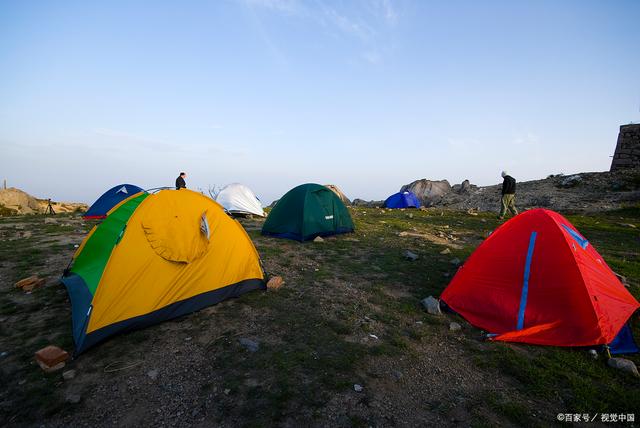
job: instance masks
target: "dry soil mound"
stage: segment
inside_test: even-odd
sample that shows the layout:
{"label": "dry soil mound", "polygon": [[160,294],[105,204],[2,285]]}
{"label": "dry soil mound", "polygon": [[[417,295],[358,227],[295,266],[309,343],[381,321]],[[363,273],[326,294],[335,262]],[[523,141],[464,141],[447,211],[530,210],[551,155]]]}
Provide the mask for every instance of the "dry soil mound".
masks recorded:
{"label": "dry soil mound", "polygon": [[[0,215],[11,215],[30,214],[45,213],[49,202],[45,199],[38,199],[19,189],[15,188],[10,188],[6,189],[0,189]],[[81,203],[57,202],[51,201],[52,207],[56,213],[60,213],[80,211],[86,211],[88,205]]]}

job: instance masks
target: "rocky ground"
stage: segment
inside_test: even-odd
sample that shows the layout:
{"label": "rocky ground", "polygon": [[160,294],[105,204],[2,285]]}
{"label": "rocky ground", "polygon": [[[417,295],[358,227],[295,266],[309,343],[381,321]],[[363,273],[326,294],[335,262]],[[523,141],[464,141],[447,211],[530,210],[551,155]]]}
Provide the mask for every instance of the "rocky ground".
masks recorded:
{"label": "rocky ground", "polygon": [[24,214],[41,214],[46,212],[50,202],[55,213],[62,213],[83,212],[87,210],[88,206],[82,203],[66,202],[50,201],[48,199],[38,199],[19,189],[12,188],[0,189],[0,217],[5,216]]}
{"label": "rocky ground", "polygon": [[[542,207],[560,211],[583,212],[596,212],[617,209],[629,204],[640,202],[640,170],[622,170],[615,172],[598,172],[551,176],[545,179],[517,183],[516,205],[521,209],[536,207]],[[486,211],[498,211],[499,207],[501,184],[490,186],[479,187],[472,184],[467,180],[460,184],[452,185],[446,180],[437,181],[422,179],[400,187],[400,191],[409,190],[416,194],[425,206],[455,209]],[[366,201],[355,199],[353,205],[371,207],[382,206],[383,201]]]}
{"label": "rocky ground", "polygon": [[[426,295],[439,296],[459,265],[498,223],[493,214],[430,208],[426,210],[387,210],[359,208],[351,210],[357,232],[328,238],[321,242],[300,243],[260,236],[261,219],[241,219],[256,246],[269,273],[283,276],[286,284],[278,291],[254,292],[189,315],[142,330],[117,336],[74,359],[62,370],[46,375],[34,361],[33,352],[51,343],[72,351],[70,308],[66,292],[57,280],[91,226],[76,215],[11,217],[0,219],[0,385],[0,426],[208,426],[467,426],[548,426],[557,423],[557,413],[633,413],[640,418],[639,379],[607,366],[603,354],[596,360],[584,349],[565,349],[485,342],[480,332],[455,315],[430,315],[419,304]],[[615,270],[626,277],[633,295],[640,298],[640,207],[602,213],[573,215],[569,217]],[[15,281],[35,273],[46,279],[45,285],[28,294],[14,287]],[[640,319],[632,319],[636,337],[640,337]],[[408,250],[416,256],[415,261],[405,257]]]}

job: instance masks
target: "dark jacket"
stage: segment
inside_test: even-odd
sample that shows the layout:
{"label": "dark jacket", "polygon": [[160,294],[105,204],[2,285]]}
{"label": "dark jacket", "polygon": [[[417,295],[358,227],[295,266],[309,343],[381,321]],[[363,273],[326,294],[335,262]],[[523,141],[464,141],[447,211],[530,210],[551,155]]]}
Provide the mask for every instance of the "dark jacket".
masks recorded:
{"label": "dark jacket", "polygon": [[504,178],[502,189],[502,195],[509,194],[515,194],[516,192],[516,180],[512,177],[508,175],[507,174]]}
{"label": "dark jacket", "polygon": [[180,176],[178,176],[175,183],[177,191],[178,190],[180,190],[182,188],[186,188],[186,183],[184,179]]}

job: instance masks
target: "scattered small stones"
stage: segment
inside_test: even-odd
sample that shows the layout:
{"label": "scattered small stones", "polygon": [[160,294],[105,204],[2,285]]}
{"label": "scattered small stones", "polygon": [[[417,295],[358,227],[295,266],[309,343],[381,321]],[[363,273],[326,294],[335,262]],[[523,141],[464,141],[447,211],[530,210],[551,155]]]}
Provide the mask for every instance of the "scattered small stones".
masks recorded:
{"label": "scattered small stones", "polygon": [[427,311],[430,314],[435,315],[439,315],[442,313],[440,307],[439,300],[435,298],[432,296],[428,296],[428,297],[422,300],[421,302],[423,306]]}
{"label": "scattered small stones", "polygon": [[376,335],[374,334],[369,334],[369,338],[370,337],[377,340],[380,338]]}
{"label": "scattered small stones", "polygon": [[610,358],[607,363],[610,367],[618,369],[626,372],[636,377],[640,377],[640,373],[638,371],[637,367],[633,361],[623,358]]}
{"label": "scattered small stones", "polygon": [[250,339],[244,338],[240,338],[238,341],[240,344],[242,346],[250,352],[254,353],[258,351],[259,349],[259,343]]}
{"label": "scattered small stones", "polygon": [[588,352],[589,356],[594,359],[598,359],[598,354],[596,350],[594,349],[590,349]]}
{"label": "scattered small stones", "polygon": [[392,376],[397,380],[399,381],[403,376],[402,372],[401,372],[397,370],[393,370],[392,372]]}
{"label": "scattered small stones", "polygon": [[76,370],[72,369],[70,370],[64,371],[62,374],[63,379],[66,380],[70,380],[76,377]]}
{"label": "scattered small stones", "polygon": [[7,356],[8,354],[8,352],[6,351],[4,351],[0,353],[0,358],[3,358]]}
{"label": "scattered small stones", "polygon": [[158,370],[154,369],[149,371],[148,370],[147,375],[148,377],[155,381],[158,377],[159,373]]}
{"label": "scattered small stones", "polygon": [[225,395],[229,395],[231,391],[231,390],[227,388],[228,389],[224,389],[224,391],[223,391]]}
{"label": "scattered small stones", "polygon": [[284,284],[285,283],[282,277],[280,276],[275,276],[271,278],[270,278],[268,282],[267,283],[267,289],[272,290],[277,290],[281,288]]}
{"label": "scattered small stones", "polygon": [[364,388],[359,384],[354,384],[353,387],[355,392],[362,392]]}
{"label": "scattered small stones", "polygon": [[455,258],[451,260],[450,263],[454,265],[459,265],[461,264],[461,260],[459,258]]}
{"label": "scattered small stones", "polygon": [[75,394],[71,393],[72,394],[67,394],[65,397],[65,401],[68,403],[73,404],[77,404],[81,401],[81,397],[79,394]]}
{"label": "scattered small stones", "polygon": [[259,386],[259,384],[258,380],[251,378],[245,380],[245,385],[252,388]]}
{"label": "scattered small stones", "polygon": [[573,187],[579,184],[583,181],[583,178],[578,174],[570,176],[569,176],[560,181],[560,187],[567,188]]}
{"label": "scattered small stones", "polygon": [[415,216],[411,213],[410,213],[406,216],[411,219]]}
{"label": "scattered small stones", "polygon": [[452,331],[458,331],[462,329],[462,327],[459,323],[455,322],[451,322],[449,326],[449,330]]}
{"label": "scattered small stones", "polygon": [[321,236],[317,236],[317,237],[313,239],[313,242],[319,243],[320,242],[324,242],[324,240]]}
{"label": "scattered small stones", "polygon": [[444,255],[451,254],[451,250],[448,248],[446,248],[439,253],[442,255]]}
{"label": "scattered small stones", "polygon": [[621,226],[636,229],[637,227],[636,225],[628,223],[620,223]]}
{"label": "scattered small stones", "polygon": [[58,220],[56,218],[48,217],[44,219],[44,224],[57,224],[58,222]]}
{"label": "scattered small stones", "polygon": [[408,250],[406,250],[404,254],[404,257],[409,260],[412,261],[414,261],[418,259],[419,257],[418,255]]}

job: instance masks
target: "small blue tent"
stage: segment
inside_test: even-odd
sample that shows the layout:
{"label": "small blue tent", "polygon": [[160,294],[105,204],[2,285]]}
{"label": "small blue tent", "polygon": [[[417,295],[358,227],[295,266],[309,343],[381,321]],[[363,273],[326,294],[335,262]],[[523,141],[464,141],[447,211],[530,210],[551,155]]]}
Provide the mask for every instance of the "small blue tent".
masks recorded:
{"label": "small blue tent", "polygon": [[421,205],[419,200],[415,194],[408,191],[404,191],[392,195],[387,198],[384,203],[384,208],[419,208]]}
{"label": "small blue tent", "polygon": [[107,191],[95,201],[84,215],[83,219],[100,219],[105,218],[107,214],[112,208],[125,199],[133,195],[144,191],[143,189],[137,186],[129,184],[122,184],[115,186]]}

